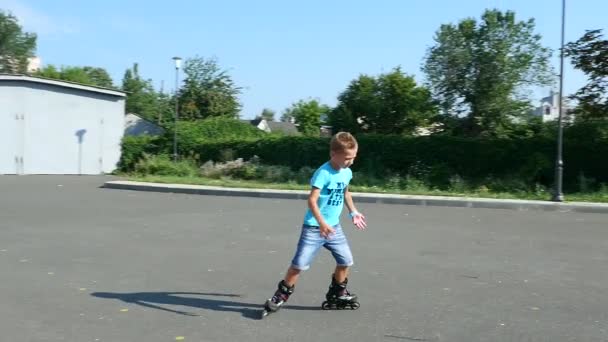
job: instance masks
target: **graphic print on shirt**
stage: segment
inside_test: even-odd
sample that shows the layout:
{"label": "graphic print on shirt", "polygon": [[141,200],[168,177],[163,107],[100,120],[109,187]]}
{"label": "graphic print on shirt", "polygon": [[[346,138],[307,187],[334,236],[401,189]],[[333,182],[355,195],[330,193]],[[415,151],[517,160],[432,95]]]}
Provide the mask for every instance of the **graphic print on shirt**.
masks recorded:
{"label": "graphic print on shirt", "polygon": [[326,205],[335,206],[341,206],[343,202],[344,198],[344,193],[346,188],[346,184],[342,182],[338,182],[337,184],[336,182],[336,188],[328,188],[326,189],[328,197],[328,199]]}

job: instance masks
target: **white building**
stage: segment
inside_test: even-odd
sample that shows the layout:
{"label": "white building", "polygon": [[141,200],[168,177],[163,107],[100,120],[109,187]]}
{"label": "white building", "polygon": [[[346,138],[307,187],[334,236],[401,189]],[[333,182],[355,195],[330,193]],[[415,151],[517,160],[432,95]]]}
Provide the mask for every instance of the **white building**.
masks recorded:
{"label": "white building", "polygon": [[[539,107],[536,107],[533,113],[535,116],[542,117],[543,122],[553,121],[558,119],[559,115],[559,93],[557,92],[551,91],[549,96],[541,99],[541,103]],[[569,116],[566,115],[569,109],[569,107],[566,99],[564,97],[562,101],[563,107],[563,118],[568,120]]]}
{"label": "white building", "polygon": [[27,71],[29,73],[33,73],[40,70],[41,68],[42,63],[40,58],[38,57],[30,57],[32,58],[28,58],[28,62]]}
{"label": "white building", "polygon": [[30,76],[0,74],[0,174],[96,174],[109,173],[115,170],[121,154],[121,141],[125,128],[125,93],[120,91]]}

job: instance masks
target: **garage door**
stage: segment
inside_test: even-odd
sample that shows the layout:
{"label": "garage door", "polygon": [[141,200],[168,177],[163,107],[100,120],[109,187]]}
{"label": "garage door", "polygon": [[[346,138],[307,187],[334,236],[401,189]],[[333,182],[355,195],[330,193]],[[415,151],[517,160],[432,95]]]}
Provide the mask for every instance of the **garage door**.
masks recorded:
{"label": "garage door", "polygon": [[0,174],[23,174],[23,169],[22,165],[23,157],[23,136],[24,132],[23,121],[23,115],[12,113],[5,113],[0,113]]}
{"label": "garage door", "polygon": [[101,149],[103,125],[99,119],[87,113],[80,115],[59,112],[52,115],[46,115],[46,113],[32,113],[26,117],[25,174],[101,174]]}

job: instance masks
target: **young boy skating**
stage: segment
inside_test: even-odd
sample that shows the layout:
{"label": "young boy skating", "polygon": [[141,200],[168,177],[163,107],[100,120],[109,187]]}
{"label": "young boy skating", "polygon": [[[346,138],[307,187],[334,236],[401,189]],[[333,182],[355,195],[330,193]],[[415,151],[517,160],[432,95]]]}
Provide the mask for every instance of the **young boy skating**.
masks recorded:
{"label": "young boy skating", "polygon": [[350,168],[356,157],[358,149],[357,141],[350,133],[340,132],[333,136],[330,143],[330,160],[317,169],[311,179],[311,189],[308,200],[308,209],[305,215],[301,233],[295,254],[283,280],[279,281],[278,288],[272,297],[265,302],[263,316],[276,311],[285,303],[293,292],[297,281],[301,272],[308,269],[321,247],[328,249],[332,254],[336,262],[336,266],[331,278],[331,283],[322,306],[325,309],[349,307],[356,310],[359,306],[356,295],[352,294],[347,290],[348,274],[349,267],[353,265],[353,257],[346,237],[339,222],[344,203],[346,204],[353,222],[357,229],[362,230],[366,228],[365,217],[357,211],[348,188],[352,175]]}

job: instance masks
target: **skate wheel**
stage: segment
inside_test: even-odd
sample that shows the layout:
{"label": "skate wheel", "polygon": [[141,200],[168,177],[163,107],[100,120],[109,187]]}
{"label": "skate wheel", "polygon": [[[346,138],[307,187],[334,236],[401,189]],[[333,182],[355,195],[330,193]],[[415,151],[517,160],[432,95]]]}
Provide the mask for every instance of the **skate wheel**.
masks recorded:
{"label": "skate wheel", "polygon": [[360,303],[356,302],[351,304],[351,308],[352,310],[356,310],[360,308]]}
{"label": "skate wheel", "polygon": [[325,310],[330,310],[331,308],[331,304],[326,301],[324,301],[321,306],[322,309]]}

